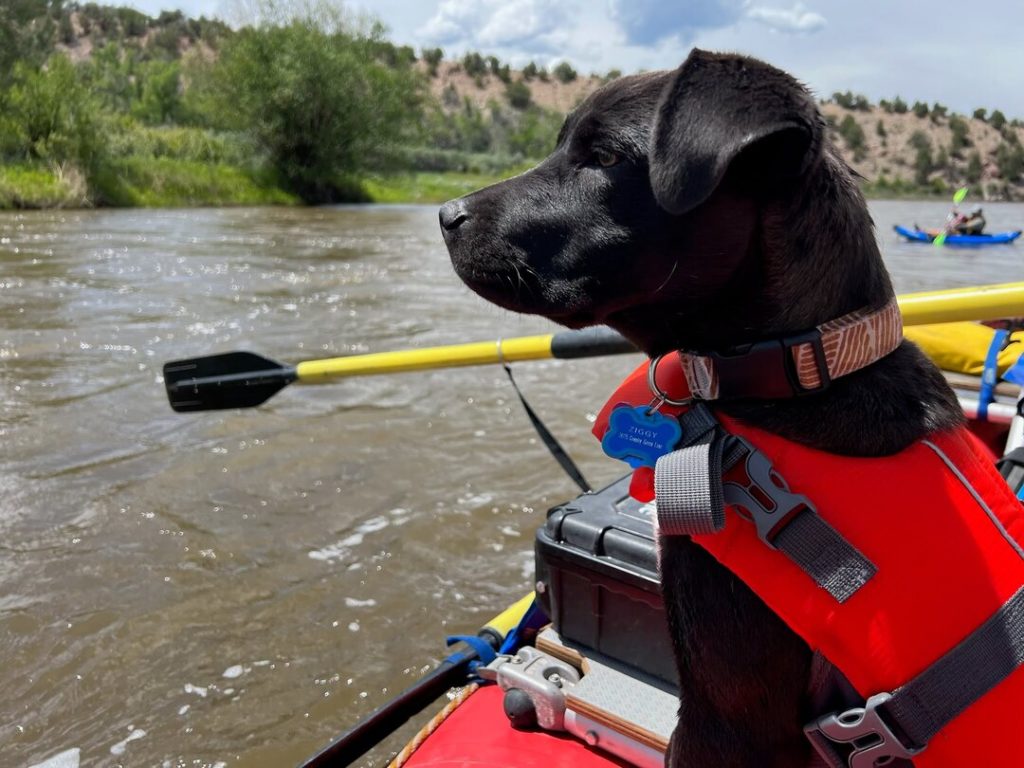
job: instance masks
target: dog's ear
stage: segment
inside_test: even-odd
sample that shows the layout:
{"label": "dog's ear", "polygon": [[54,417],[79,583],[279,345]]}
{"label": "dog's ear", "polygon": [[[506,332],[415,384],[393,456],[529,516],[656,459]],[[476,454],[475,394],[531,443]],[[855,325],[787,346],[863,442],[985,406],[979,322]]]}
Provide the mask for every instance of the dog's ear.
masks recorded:
{"label": "dog's ear", "polygon": [[822,120],[811,95],[791,76],[763,62],[735,55],[714,54],[694,49],[684,63],[674,72],[663,91],[656,112],[649,155],[651,184],[659,205],[672,214],[682,214],[701,204],[714,192],[732,166],[753,189],[768,190],[805,172],[822,152]]}

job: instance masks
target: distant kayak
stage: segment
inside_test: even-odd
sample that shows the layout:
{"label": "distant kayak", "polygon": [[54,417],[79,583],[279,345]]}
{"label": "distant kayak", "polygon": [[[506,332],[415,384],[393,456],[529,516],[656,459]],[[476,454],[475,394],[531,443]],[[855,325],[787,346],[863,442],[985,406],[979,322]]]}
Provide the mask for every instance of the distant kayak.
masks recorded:
{"label": "distant kayak", "polygon": [[[977,235],[947,235],[944,243],[950,245],[979,245],[1006,244],[1013,243],[1021,234],[1021,230]],[[932,243],[941,230],[922,230],[916,227],[912,229],[899,225],[893,226],[897,233],[910,241],[917,242]]]}

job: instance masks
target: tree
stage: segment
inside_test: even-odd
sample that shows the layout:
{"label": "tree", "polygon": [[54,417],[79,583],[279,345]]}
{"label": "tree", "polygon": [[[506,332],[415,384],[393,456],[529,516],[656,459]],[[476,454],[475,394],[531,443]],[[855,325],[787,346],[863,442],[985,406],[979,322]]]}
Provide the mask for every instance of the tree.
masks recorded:
{"label": "tree", "polygon": [[919,118],[924,118],[928,116],[930,110],[928,104],[919,101],[914,103],[912,110],[915,116]]}
{"label": "tree", "polygon": [[970,153],[968,160],[968,164],[965,173],[965,177],[968,182],[973,184],[978,182],[982,176],[983,168],[980,153],[976,150]]}
{"label": "tree", "polygon": [[64,55],[53,56],[42,69],[21,61],[14,66],[0,112],[0,154],[59,163],[72,162],[88,175],[96,169],[101,151],[100,131],[96,121],[97,108],[89,91],[79,78],[74,66]]}
{"label": "tree", "polygon": [[538,76],[538,68],[535,62],[531,61],[526,65],[525,65],[522,71],[522,76],[524,80],[528,82]]}
{"label": "tree", "polygon": [[863,159],[865,148],[865,135],[863,130],[854,118],[850,114],[846,114],[840,123],[838,129],[840,134],[849,148],[854,154],[854,158],[859,161]]}
{"label": "tree", "polygon": [[1,0],[0,5],[0,85],[10,78],[15,62],[24,61],[31,65],[39,65],[45,60],[51,50],[57,31],[57,25],[63,0]]}
{"label": "tree", "polygon": [[167,124],[175,120],[181,111],[180,65],[176,62],[165,62],[156,60],[146,63],[140,70],[139,82],[140,92],[138,98],[131,106],[131,115],[143,122],[153,125]]}
{"label": "tree", "polygon": [[903,99],[896,95],[893,102],[893,112],[897,114],[903,114],[907,112],[908,108],[907,103]]}
{"label": "tree", "polygon": [[970,146],[971,142],[968,136],[969,127],[966,121],[958,115],[953,115],[949,120],[949,125],[952,134],[950,146],[950,153],[954,156],[959,157],[962,150],[967,147]]}
{"label": "tree", "polygon": [[521,80],[517,80],[508,84],[506,88],[506,96],[511,106],[516,109],[523,110],[530,106],[532,97],[530,88],[526,83]]}
{"label": "tree", "polygon": [[571,65],[567,61],[563,61],[555,66],[552,72],[556,78],[563,83],[568,83],[573,81],[578,77],[577,73]]}
{"label": "tree", "polygon": [[220,97],[207,102],[221,105],[213,121],[223,127],[245,130],[265,154],[284,185],[309,202],[326,202],[341,199],[347,175],[388,166],[395,159],[395,148],[422,119],[422,79],[411,67],[391,68],[376,57],[383,31],[378,25],[369,30],[355,29],[336,16],[308,14],[291,19],[243,29],[226,41],[211,74],[210,88]]}
{"label": "tree", "polygon": [[995,130],[1000,131],[1005,125],[1007,121],[1005,115],[1000,110],[996,109],[991,112],[989,119],[989,123]]}
{"label": "tree", "polygon": [[478,52],[469,52],[463,56],[462,63],[463,68],[468,75],[477,78],[486,74],[487,70],[487,65],[483,57]]}
{"label": "tree", "polygon": [[432,77],[437,76],[437,70],[444,54],[442,49],[438,47],[437,48],[427,49],[422,52],[422,58],[427,65],[428,74]]}
{"label": "tree", "polygon": [[987,110],[984,108],[977,108],[973,114],[973,118],[985,122],[986,120]]}
{"label": "tree", "polygon": [[996,151],[996,163],[1001,177],[1008,182],[1016,183],[1024,170],[1024,149],[1020,144],[1012,145],[1001,142]]}

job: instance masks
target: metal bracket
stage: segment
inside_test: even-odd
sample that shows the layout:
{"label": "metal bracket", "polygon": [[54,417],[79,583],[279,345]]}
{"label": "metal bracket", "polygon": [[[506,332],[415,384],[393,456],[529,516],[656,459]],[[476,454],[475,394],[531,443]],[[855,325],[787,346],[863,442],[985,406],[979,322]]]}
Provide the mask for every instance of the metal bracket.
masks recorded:
{"label": "metal bracket", "polygon": [[575,668],[530,646],[520,648],[516,656],[500,655],[485,668],[478,670],[482,678],[495,680],[502,690],[519,689],[529,696],[537,716],[537,724],[546,730],[559,731],[565,730],[565,720],[566,705],[565,690],[580,682],[580,674]]}

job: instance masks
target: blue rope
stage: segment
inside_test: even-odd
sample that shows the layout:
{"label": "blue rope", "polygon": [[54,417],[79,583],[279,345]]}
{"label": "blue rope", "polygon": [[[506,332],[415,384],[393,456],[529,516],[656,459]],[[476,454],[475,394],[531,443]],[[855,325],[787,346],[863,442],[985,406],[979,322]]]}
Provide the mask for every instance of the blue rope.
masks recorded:
{"label": "blue rope", "polygon": [[1004,344],[1010,333],[1005,330],[996,330],[986,356],[979,392],[979,400],[977,416],[979,421],[988,421],[988,405],[993,402],[995,388],[998,378],[998,360],[999,352],[1004,348]]}
{"label": "blue rope", "polygon": [[[465,643],[476,652],[478,658],[469,662],[469,672],[473,675],[480,666],[487,666],[496,658],[497,654],[491,645],[483,638],[476,635],[458,635],[446,637],[446,643],[449,647],[459,642]],[[448,660],[459,662],[466,656],[462,653],[458,652],[451,655]]]}

